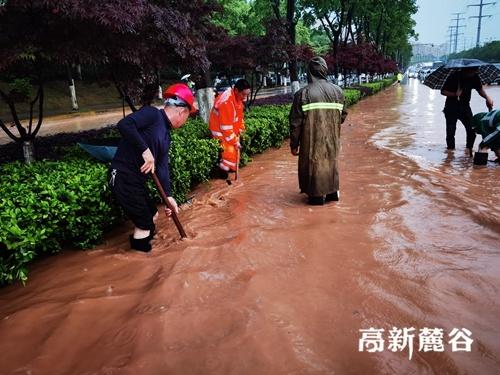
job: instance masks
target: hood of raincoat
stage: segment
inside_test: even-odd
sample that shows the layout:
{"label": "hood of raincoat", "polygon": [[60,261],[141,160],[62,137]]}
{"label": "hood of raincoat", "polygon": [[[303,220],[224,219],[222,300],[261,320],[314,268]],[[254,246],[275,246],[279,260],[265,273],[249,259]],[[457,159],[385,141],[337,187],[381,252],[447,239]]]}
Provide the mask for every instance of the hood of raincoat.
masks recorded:
{"label": "hood of raincoat", "polygon": [[327,78],[328,68],[325,60],[321,57],[318,56],[313,58],[309,61],[308,68],[308,82],[311,83],[315,82],[319,80],[326,80]]}

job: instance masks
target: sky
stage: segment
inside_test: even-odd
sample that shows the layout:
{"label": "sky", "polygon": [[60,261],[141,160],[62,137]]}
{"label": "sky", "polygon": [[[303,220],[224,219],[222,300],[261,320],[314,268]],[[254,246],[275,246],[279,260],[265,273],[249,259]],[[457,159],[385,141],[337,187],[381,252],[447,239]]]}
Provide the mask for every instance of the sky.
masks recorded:
{"label": "sky", "polygon": [[[458,50],[464,50],[464,41],[466,49],[475,47],[477,33],[478,19],[468,17],[479,15],[479,7],[468,7],[466,5],[479,4],[482,0],[417,0],[418,12],[412,17],[416,22],[415,30],[419,35],[418,42],[437,44],[448,43],[450,39],[448,29],[449,25],[456,25],[456,22],[450,21],[457,16],[451,13],[465,12],[459,16],[464,19],[460,21],[459,25],[465,25],[465,27],[460,28],[458,33],[465,33],[458,36]],[[495,5],[483,6],[483,15],[491,14],[493,17],[486,18],[482,18],[481,33],[481,44],[493,40],[500,40],[500,0],[483,0],[483,3],[489,3],[497,1]]]}

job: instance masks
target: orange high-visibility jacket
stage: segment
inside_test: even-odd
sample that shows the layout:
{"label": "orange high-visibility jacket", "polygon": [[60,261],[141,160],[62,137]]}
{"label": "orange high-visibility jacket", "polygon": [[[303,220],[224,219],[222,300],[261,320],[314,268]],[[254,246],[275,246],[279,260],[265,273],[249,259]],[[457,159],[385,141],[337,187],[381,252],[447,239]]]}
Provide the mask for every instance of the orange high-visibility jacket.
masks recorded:
{"label": "orange high-visibility jacket", "polygon": [[244,108],[244,104],[236,99],[233,89],[229,88],[217,98],[212,109],[209,120],[209,128],[213,137],[218,139],[231,145],[235,145],[241,132],[245,129],[243,117]]}

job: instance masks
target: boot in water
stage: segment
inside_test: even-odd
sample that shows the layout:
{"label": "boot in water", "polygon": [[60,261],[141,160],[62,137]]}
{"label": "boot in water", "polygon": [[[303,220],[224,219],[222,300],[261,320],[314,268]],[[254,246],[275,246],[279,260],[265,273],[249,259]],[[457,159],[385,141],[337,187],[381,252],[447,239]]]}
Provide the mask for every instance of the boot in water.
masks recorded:
{"label": "boot in water", "polygon": [[339,192],[335,192],[333,193],[327,194],[325,198],[326,202],[335,201],[339,201]]}
{"label": "boot in water", "polygon": [[129,237],[131,248],[138,251],[147,252],[151,251],[152,248],[150,242],[150,236],[141,239],[137,239],[133,238],[133,235],[130,235]]}
{"label": "boot in water", "polygon": [[325,202],[324,196],[309,196],[308,200],[308,204],[311,205],[324,205],[324,200]]}

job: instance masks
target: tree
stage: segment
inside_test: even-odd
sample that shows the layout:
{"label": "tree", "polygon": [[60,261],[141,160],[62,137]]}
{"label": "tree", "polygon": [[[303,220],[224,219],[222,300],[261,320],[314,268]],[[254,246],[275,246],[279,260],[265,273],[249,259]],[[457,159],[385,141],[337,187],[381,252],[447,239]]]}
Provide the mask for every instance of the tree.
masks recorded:
{"label": "tree", "polygon": [[[297,41],[296,27],[302,15],[301,9],[295,0],[286,0],[285,15],[282,15],[282,11],[283,5],[281,4],[281,0],[271,0],[271,6],[277,21],[281,22],[281,28],[285,30],[289,39],[289,43],[291,46],[295,46]],[[299,89],[297,65],[297,60],[292,53],[288,62],[289,66],[290,76],[292,83],[292,91],[295,92]]]}
{"label": "tree", "polygon": [[[37,88],[35,97],[31,102],[31,114],[28,125],[24,127],[16,113],[14,92],[0,91],[0,97],[10,108],[18,137],[0,119],[0,126],[14,141],[26,144],[26,156],[33,155],[33,141],[43,121],[44,77],[44,66],[55,64],[63,65],[73,63],[107,66],[119,90],[133,108],[133,102],[129,93],[132,88],[129,81],[143,86],[156,78],[158,70],[163,66],[173,63],[190,64],[194,69],[207,70],[210,65],[206,55],[205,40],[211,29],[210,16],[217,8],[212,1],[196,0],[186,2],[131,0],[110,0],[102,1],[80,0],[8,0],[0,9],[0,71],[5,73],[21,62],[20,66],[29,67],[24,73]],[[38,123],[33,127],[33,107],[38,103]]]}
{"label": "tree", "polygon": [[411,51],[409,44],[409,38],[416,35],[413,30],[415,23],[411,17],[417,10],[414,0],[304,0],[304,6],[307,11],[304,18],[307,24],[313,25],[319,20],[322,29],[328,37],[332,46],[331,50],[335,62],[339,48],[344,48],[350,43],[357,44],[371,42],[379,52],[403,63],[409,59]]}

